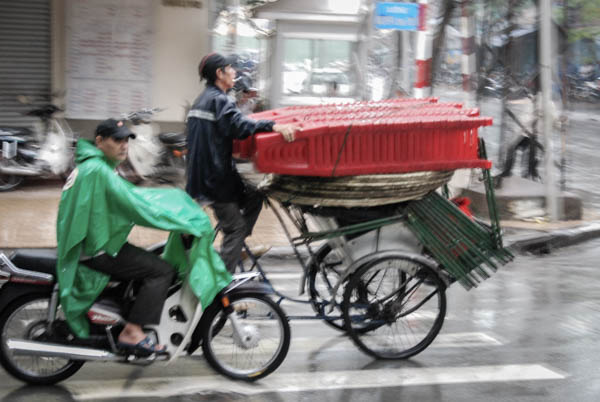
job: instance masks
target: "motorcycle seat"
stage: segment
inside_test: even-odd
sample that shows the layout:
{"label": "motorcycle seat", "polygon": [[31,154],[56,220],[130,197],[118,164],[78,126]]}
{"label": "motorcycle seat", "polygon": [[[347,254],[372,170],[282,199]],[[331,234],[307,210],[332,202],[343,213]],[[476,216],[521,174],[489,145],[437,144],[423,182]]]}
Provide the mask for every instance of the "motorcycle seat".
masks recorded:
{"label": "motorcycle seat", "polygon": [[56,275],[56,267],[57,257],[55,249],[19,249],[11,258],[13,264],[19,268],[37,272],[48,273],[46,274]]}
{"label": "motorcycle seat", "polygon": [[167,145],[175,145],[185,147],[186,145],[186,137],[185,133],[181,132],[167,132],[165,133],[160,133],[158,136],[161,142]]}

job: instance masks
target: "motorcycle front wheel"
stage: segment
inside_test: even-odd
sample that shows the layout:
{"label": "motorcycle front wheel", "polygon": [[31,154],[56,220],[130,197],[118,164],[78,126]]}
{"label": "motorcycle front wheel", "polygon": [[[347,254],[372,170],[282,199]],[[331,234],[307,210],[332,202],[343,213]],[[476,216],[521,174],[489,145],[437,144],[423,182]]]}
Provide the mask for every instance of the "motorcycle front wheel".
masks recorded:
{"label": "motorcycle front wheel", "polygon": [[[51,357],[17,354],[8,349],[8,340],[37,340],[43,337],[46,331],[49,304],[51,299],[45,295],[28,295],[17,300],[7,307],[0,317],[0,363],[6,371],[16,378],[30,384],[39,385],[51,385],[67,379],[78,371],[85,362],[71,360],[55,357]],[[60,308],[57,313],[57,319],[64,319]]]}
{"label": "motorcycle front wheel", "polygon": [[[232,379],[250,381],[255,381],[272,373],[284,360],[288,352],[290,341],[290,329],[287,317],[279,305],[263,294],[230,295],[229,299],[232,310],[225,310],[219,303],[215,303],[206,311],[205,324],[202,329],[202,348],[204,356],[209,364],[218,372]],[[234,314],[239,328],[234,328],[230,314]]]}

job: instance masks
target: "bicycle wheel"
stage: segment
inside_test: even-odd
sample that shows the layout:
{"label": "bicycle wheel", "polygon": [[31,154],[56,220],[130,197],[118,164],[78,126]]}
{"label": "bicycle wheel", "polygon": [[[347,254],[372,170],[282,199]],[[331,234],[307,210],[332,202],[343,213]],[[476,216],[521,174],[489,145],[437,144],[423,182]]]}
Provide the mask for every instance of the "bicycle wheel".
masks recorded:
{"label": "bicycle wheel", "polygon": [[218,372],[233,379],[252,381],[262,378],[273,372],[283,361],[288,352],[290,341],[290,329],[287,317],[279,305],[272,301],[268,296],[260,294],[250,295],[230,295],[229,299],[233,310],[230,314],[235,314],[242,333],[234,330],[231,318],[219,303],[214,303],[207,311],[206,324],[202,329],[202,349],[205,357],[210,365]]}
{"label": "bicycle wheel", "polygon": [[[331,246],[328,243],[319,248],[315,254],[315,259],[311,262],[307,279],[309,296],[312,308],[318,314],[328,317],[333,288],[346,268],[343,265],[342,259],[336,252],[332,252]],[[325,323],[335,329],[345,331],[343,320],[341,313],[340,304],[337,304],[336,308],[332,312],[333,315],[338,315],[340,319],[324,319]],[[340,286],[338,290],[338,296],[333,300],[337,303],[341,303],[343,287]]]}
{"label": "bicycle wheel", "polygon": [[441,329],[446,311],[445,284],[434,270],[407,257],[383,252],[381,257],[372,260],[361,267],[354,273],[344,291],[343,314],[346,329],[357,346],[366,353],[380,359],[404,359],[420,353],[433,341]]}
{"label": "bicycle wheel", "polygon": [[[84,362],[55,357],[51,357],[16,354],[8,349],[8,341],[12,339],[17,340],[36,340],[44,337],[46,329],[49,304],[49,297],[42,295],[28,295],[12,303],[4,312],[0,318],[0,332],[1,336],[0,353],[0,364],[14,377],[30,384],[43,385],[55,384],[71,376],[80,369]],[[57,313],[57,319],[65,319],[60,308]]]}

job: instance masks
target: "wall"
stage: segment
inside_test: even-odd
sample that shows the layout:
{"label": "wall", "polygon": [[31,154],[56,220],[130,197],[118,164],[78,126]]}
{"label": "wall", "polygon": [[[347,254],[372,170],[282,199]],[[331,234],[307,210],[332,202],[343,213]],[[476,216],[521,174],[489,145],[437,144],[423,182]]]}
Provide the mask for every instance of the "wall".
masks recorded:
{"label": "wall", "polygon": [[191,104],[204,87],[200,84],[197,67],[202,57],[209,52],[210,38],[208,27],[208,1],[203,1],[203,9],[176,7],[166,7],[161,5],[157,0],[155,15],[156,21],[154,67],[153,106],[169,108],[158,115],[158,120],[174,122],[184,122],[186,102]]}
{"label": "wall", "polygon": [[[198,64],[203,55],[209,52],[210,43],[208,18],[209,0],[202,1],[202,8],[164,6],[161,0],[148,0],[154,2],[154,52],[152,90],[153,104],[147,106],[167,108],[156,116],[156,120],[161,126],[162,131],[182,130],[186,104],[192,102],[202,90],[197,71]],[[66,44],[65,17],[65,8],[69,0],[52,0],[52,88],[54,93],[59,93],[65,90],[65,48]],[[93,120],[72,120],[68,123],[83,137],[90,137],[97,123]]]}

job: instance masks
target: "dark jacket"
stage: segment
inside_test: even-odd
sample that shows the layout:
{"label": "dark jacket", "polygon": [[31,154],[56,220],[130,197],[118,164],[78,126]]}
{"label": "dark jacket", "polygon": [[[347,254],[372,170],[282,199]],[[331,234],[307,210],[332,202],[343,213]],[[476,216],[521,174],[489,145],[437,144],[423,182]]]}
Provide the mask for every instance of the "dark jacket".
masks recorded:
{"label": "dark jacket", "polygon": [[262,120],[256,121],[245,117],[237,107],[234,101],[230,98],[218,87],[208,84],[204,92],[195,101],[188,115],[187,122],[188,164],[186,190],[192,198],[199,198],[219,202],[236,202],[243,191],[243,184],[232,157],[232,147],[234,139],[243,139],[258,132],[272,132],[274,122],[269,120]]}

